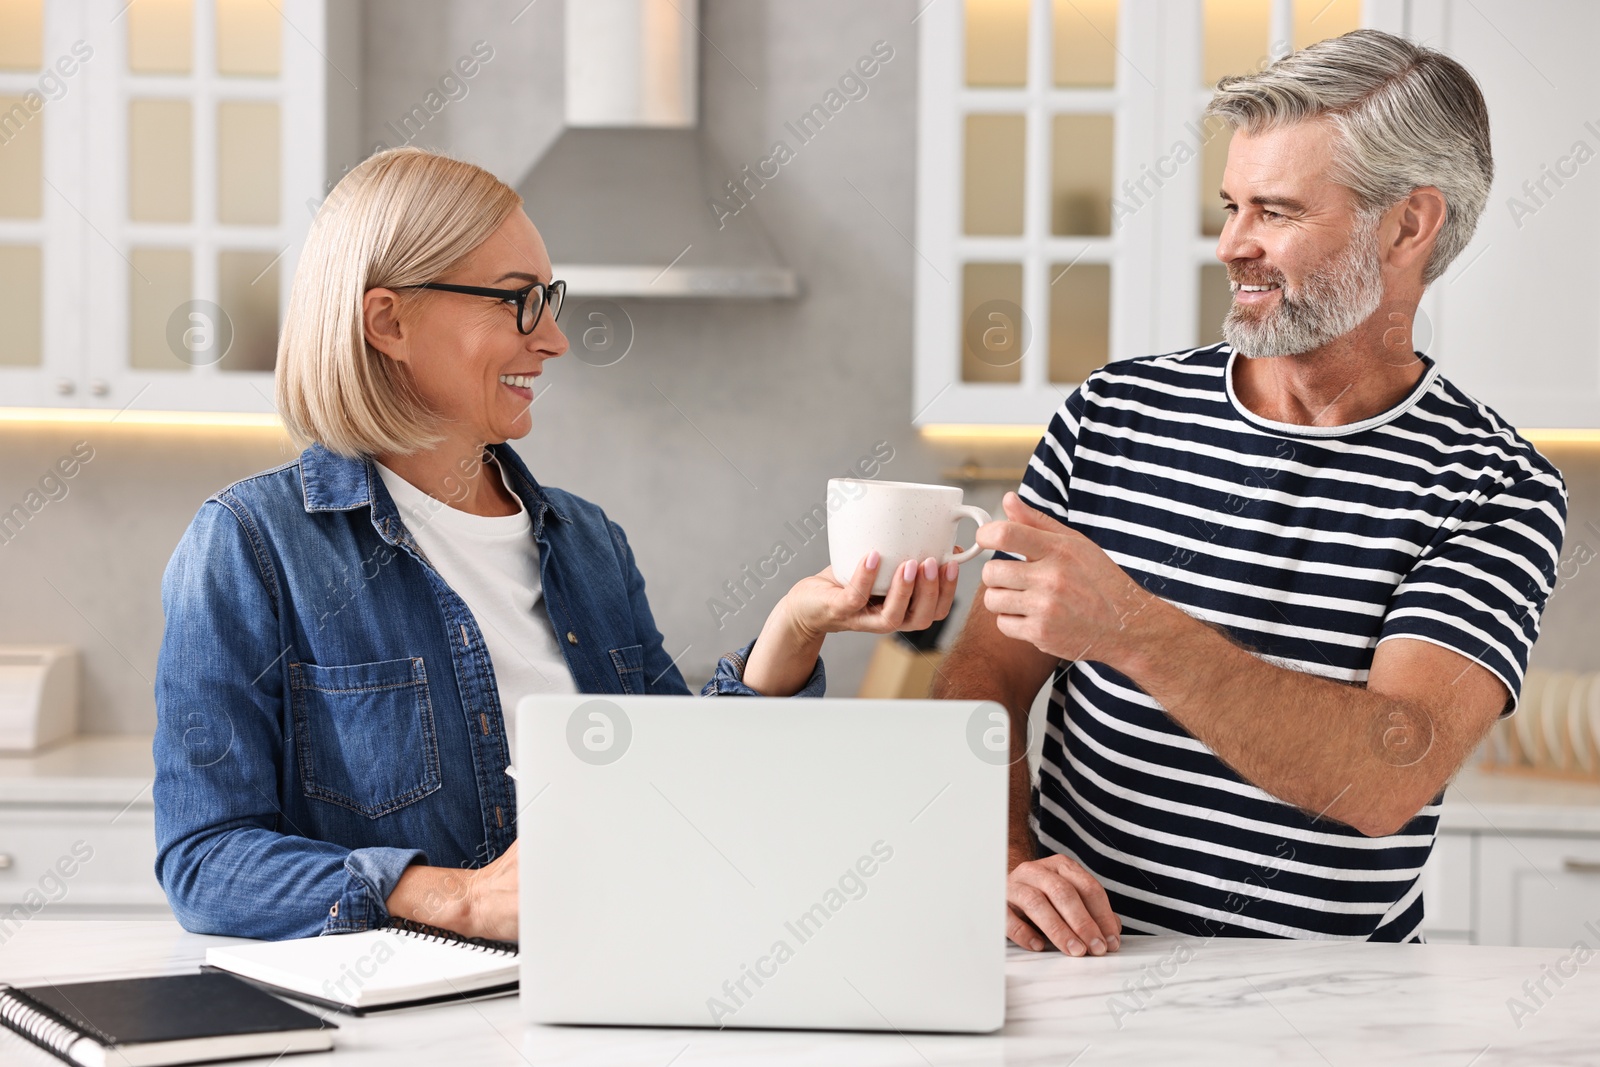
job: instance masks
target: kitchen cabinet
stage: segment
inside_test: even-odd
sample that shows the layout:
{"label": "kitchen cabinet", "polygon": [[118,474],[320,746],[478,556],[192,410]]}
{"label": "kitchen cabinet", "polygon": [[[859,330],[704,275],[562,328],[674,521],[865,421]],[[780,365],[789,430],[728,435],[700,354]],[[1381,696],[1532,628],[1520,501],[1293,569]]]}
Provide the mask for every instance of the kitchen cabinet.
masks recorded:
{"label": "kitchen cabinet", "polygon": [[123,0],[23,0],[0,9],[0,38],[8,39],[0,63],[0,138],[9,142],[0,158],[0,294],[0,310],[25,325],[0,337],[0,405],[129,411],[270,412],[278,329],[298,253],[334,163],[348,157],[354,129],[334,104],[354,94],[358,67],[359,6],[314,0],[195,0],[191,3],[130,5]]}
{"label": "kitchen cabinet", "polygon": [[1429,942],[1569,948],[1579,939],[1600,947],[1600,785],[1485,774],[1469,768],[1447,790],[1437,843],[1422,876],[1426,912],[1425,935]]}
{"label": "kitchen cabinet", "polygon": [[172,917],[154,873],[155,850],[151,742],[149,737],[79,737],[31,755],[0,755],[0,944],[28,921],[70,918],[88,919]]}
{"label": "kitchen cabinet", "polygon": [[1220,325],[1231,297],[1214,251],[1221,220],[1217,190],[1230,136],[1222,124],[1201,119],[1213,85],[1221,75],[1258,69],[1291,50],[1366,25],[1400,32],[1404,27],[1404,0],[1273,0],[1227,4],[1190,0],[1012,0],[1006,3],[926,4],[917,14],[919,52],[913,424],[1042,424],[1086,375],[1107,362],[1220,341]]}
{"label": "kitchen cabinet", "polygon": [[46,807],[0,805],[0,933],[24,914],[30,918],[114,918],[159,917],[171,914],[153,871],[155,852],[153,809],[148,804],[124,809],[114,805],[81,805]]}
{"label": "kitchen cabinet", "polygon": [[1461,60],[1479,82],[1490,110],[1496,178],[1473,241],[1424,298],[1420,311],[1444,375],[1520,427],[1600,428],[1600,321],[1592,312],[1600,275],[1590,236],[1600,228],[1600,167],[1591,163],[1600,151],[1600,119],[1591,103],[1600,95],[1600,71],[1588,43],[1600,38],[1600,6],[1580,0],[1555,0],[1534,4],[1503,0],[1412,0],[1409,31],[1420,41]]}
{"label": "kitchen cabinet", "polygon": [[1478,870],[1479,891],[1483,900],[1477,943],[1569,947],[1581,937],[1594,947],[1596,935],[1583,927],[1591,922],[1600,929],[1600,836],[1506,837],[1489,833],[1480,839],[1482,861]]}
{"label": "kitchen cabinet", "polygon": [[82,378],[83,324],[85,320],[84,249],[85,221],[74,212],[74,205],[84,204],[86,129],[85,66],[93,63],[93,48],[83,36],[83,11],[67,3],[45,10],[42,4],[17,3],[0,6],[0,239],[0,358],[0,405],[36,406],[61,402],[54,383]]}
{"label": "kitchen cabinet", "polygon": [[1448,943],[1471,943],[1476,911],[1476,865],[1477,837],[1471,834],[1440,834],[1422,876],[1426,918],[1424,923],[1428,941]]}

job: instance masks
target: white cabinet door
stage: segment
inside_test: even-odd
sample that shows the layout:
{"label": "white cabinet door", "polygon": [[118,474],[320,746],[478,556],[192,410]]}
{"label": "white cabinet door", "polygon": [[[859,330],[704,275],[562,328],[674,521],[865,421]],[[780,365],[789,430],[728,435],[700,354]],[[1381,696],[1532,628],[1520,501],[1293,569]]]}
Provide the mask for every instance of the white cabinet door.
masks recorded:
{"label": "white cabinet door", "polygon": [[1593,946],[1600,942],[1600,836],[1533,836],[1486,833],[1479,838],[1479,883],[1481,899],[1477,943],[1568,948],[1581,938]]}
{"label": "white cabinet door", "polygon": [[1476,903],[1475,870],[1476,834],[1440,833],[1422,875],[1425,914],[1424,933],[1429,942],[1471,943],[1476,927],[1474,920]]}
{"label": "white cabinet door", "polygon": [[[1600,289],[1600,258],[1593,254],[1600,227],[1600,119],[1600,65],[1594,62],[1593,42],[1600,39],[1600,5],[1585,0],[1416,0],[1412,7],[1410,32],[1421,41],[1458,58],[1480,82],[1489,109],[1495,167],[1495,181],[1474,239],[1425,298],[1421,311],[1431,319],[1432,343],[1426,347],[1450,379],[1520,428],[1600,428],[1600,318],[1593,312]],[[1431,331],[1422,325],[1417,344]]]}
{"label": "white cabinet door", "polygon": [[326,146],[325,81],[330,76],[324,0],[283,0],[258,21],[245,20],[248,8],[201,2],[179,9],[129,7],[123,0],[87,0],[93,19],[119,28],[105,35],[93,72],[86,152],[91,179],[87,211],[99,235],[88,243],[90,282],[101,301],[88,321],[90,365],[86,406],[133,411],[271,412],[277,333],[297,255],[322,192]]}
{"label": "white cabinet door", "polygon": [[1013,0],[1007,3],[919,3],[919,111],[913,414],[914,424],[1042,424],[1085,376],[1107,359],[1138,357],[1217,341],[1229,300],[1223,269],[1214,257],[1221,220],[1214,206],[1227,137],[1200,118],[1217,78],[1262,68],[1276,56],[1363,25],[1403,32],[1407,0],[1262,0],[1227,4],[1188,0]]}
{"label": "white cabinet door", "polygon": [[153,807],[146,805],[121,809],[111,806],[46,806],[8,805],[0,809],[0,939],[25,920],[97,915],[169,916],[164,894],[154,875],[155,843]]}
{"label": "white cabinet door", "polygon": [[81,403],[85,365],[84,322],[96,303],[84,275],[82,212],[86,203],[83,131],[88,93],[86,85],[95,57],[79,4],[60,3],[29,8],[28,4],[0,5],[0,406],[36,407]]}
{"label": "white cabinet door", "polygon": [[0,4],[0,333],[0,407],[63,407],[139,413],[152,411],[271,412],[277,336],[297,258],[333,165],[357,158],[349,116],[359,74],[359,7],[309,0],[245,4],[131,4],[123,0],[52,0],[47,5]]}

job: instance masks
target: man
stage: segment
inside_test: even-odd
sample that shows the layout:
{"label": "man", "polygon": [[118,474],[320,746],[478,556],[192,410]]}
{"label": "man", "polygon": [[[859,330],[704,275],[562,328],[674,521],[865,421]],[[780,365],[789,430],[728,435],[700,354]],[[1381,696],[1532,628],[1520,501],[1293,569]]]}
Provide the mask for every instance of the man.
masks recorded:
{"label": "man", "polygon": [[[1056,412],[1005,515],[979,531],[978,544],[1000,551],[983,569],[984,590],[943,670],[938,696],[1001,700],[1015,727],[1007,934],[1023,947],[1096,955],[1118,948],[1122,931],[1416,941],[1424,919],[1418,874],[1432,847],[1442,789],[1499,716],[1512,711],[1561,551],[1567,500],[1560,473],[1494,413],[1447,382],[1431,359],[1412,352],[1411,327],[1421,296],[1469,241],[1493,177],[1487,111],[1474,79],[1449,57],[1366,29],[1304,49],[1253,75],[1223,79],[1208,110],[1235,127],[1221,193],[1228,216],[1217,250],[1235,292],[1222,345],[1114,363],[1093,374]],[[1054,673],[1038,786],[1030,790],[1023,727],[1032,698]]]}

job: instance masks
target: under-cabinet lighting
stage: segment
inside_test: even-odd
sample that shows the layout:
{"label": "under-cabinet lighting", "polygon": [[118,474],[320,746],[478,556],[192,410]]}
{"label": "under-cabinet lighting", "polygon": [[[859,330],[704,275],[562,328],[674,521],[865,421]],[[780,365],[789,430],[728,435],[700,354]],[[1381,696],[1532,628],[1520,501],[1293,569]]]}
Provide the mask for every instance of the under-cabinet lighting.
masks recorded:
{"label": "under-cabinet lighting", "polygon": [[1600,429],[1568,429],[1553,428],[1549,429],[1524,429],[1518,431],[1522,436],[1536,446],[1540,447],[1552,445],[1600,445]]}
{"label": "under-cabinet lighting", "polygon": [[281,421],[275,413],[196,412],[188,411],[139,411],[131,410],[48,408],[0,408],[0,423],[99,424],[154,426],[194,426],[228,428],[242,427],[284,430]]}
{"label": "under-cabinet lighting", "polygon": [[966,424],[929,424],[919,428],[923,437],[931,441],[949,441],[1003,444],[1036,443],[1042,436],[1046,428],[1042,425]]}

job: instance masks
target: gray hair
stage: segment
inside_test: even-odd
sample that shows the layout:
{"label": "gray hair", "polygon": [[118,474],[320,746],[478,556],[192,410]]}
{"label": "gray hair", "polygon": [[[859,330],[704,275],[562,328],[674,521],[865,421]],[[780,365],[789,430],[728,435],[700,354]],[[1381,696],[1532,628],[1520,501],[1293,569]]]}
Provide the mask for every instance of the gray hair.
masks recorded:
{"label": "gray hair", "polygon": [[1257,73],[1221,78],[1206,112],[1250,133],[1326,117],[1337,133],[1332,179],[1351,189],[1363,210],[1383,211],[1425,185],[1439,188],[1446,204],[1446,217],[1423,275],[1424,285],[1437,280],[1470,240],[1488,197],[1494,171],[1487,108],[1476,81],[1460,63],[1440,52],[1381,31],[1363,28],[1291,53]]}

